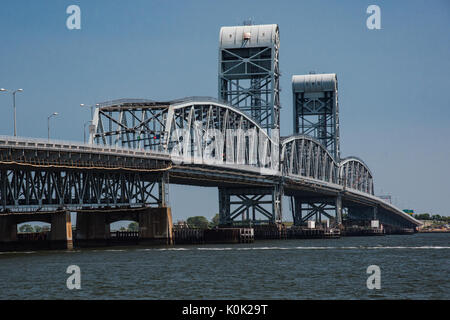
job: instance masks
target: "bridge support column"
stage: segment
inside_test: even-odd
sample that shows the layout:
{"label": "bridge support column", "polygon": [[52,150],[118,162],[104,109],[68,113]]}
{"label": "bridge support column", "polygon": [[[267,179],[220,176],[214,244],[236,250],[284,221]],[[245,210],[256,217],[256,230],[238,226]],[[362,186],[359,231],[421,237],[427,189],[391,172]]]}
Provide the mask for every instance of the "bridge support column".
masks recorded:
{"label": "bridge support column", "polygon": [[51,214],[51,220],[50,243],[50,247],[53,249],[73,249],[72,229],[71,216],[70,212],[64,211],[66,212],[60,212]]}
{"label": "bridge support column", "polygon": [[6,214],[4,215],[0,215],[0,243],[4,243],[16,241],[17,239],[17,224],[14,218],[15,217],[10,214]]}
{"label": "bridge support column", "polygon": [[110,225],[107,219],[107,212],[77,212],[76,231],[76,245],[81,247],[90,246],[102,246],[107,245],[108,241],[110,237]]}
{"label": "bridge support column", "polygon": [[336,222],[338,226],[342,225],[342,195],[340,194],[338,194],[336,198],[336,213],[335,218],[336,216]]}
{"label": "bridge support column", "polygon": [[169,173],[170,172],[166,171],[162,174],[160,181],[158,183],[158,206],[161,207],[165,207],[169,205]]}
{"label": "bridge support column", "polygon": [[[282,188],[278,185],[274,185],[273,187],[257,188],[219,188],[219,207],[220,225],[237,225],[242,224],[247,225],[253,223],[280,223],[282,218],[282,197],[283,193]],[[242,220],[238,221],[239,217]]]}
{"label": "bridge support column", "polygon": [[140,212],[138,217],[139,221],[139,244],[160,244],[165,245],[174,243],[172,237],[173,233],[172,231],[173,225],[171,211],[171,207],[161,207],[157,208],[148,208]]}
{"label": "bridge support column", "polygon": [[322,216],[328,217],[331,225],[338,225],[342,223],[342,199],[339,194],[336,198],[311,198],[295,196],[291,196],[291,207],[293,218],[294,226],[302,226],[306,224],[308,220],[314,219],[316,223],[322,223]]}

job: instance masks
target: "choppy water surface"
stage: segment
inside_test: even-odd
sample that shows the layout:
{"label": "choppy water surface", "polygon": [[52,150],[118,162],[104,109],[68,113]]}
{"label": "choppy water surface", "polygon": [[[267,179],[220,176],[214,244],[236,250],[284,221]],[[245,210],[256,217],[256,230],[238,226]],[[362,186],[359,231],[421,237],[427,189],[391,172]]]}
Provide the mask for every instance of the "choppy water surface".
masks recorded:
{"label": "choppy water surface", "polygon": [[[158,247],[121,247],[65,251],[0,253],[0,299],[450,299],[450,234],[417,234],[409,236],[353,237],[334,239],[259,241],[253,244]],[[378,265],[381,269],[381,290],[369,290],[366,286],[368,265]],[[66,286],[68,265],[78,265],[81,270],[81,290],[69,290]]]}

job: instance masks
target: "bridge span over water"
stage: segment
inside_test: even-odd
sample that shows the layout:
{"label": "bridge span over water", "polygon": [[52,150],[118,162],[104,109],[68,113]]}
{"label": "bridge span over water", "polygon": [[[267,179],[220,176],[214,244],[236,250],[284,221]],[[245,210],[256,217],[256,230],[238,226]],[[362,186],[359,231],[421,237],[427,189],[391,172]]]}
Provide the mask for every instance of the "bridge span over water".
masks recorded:
{"label": "bridge span over water", "polygon": [[[416,220],[391,204],[373,195],[373,174],[361,159],[354,157],[344,158],[338,163],[319,141],[307,135],[294,135],[282,138],[278,145],[249,117],[235,108],[212,99],[198,97],[165,102],[126,100],[113,101],[102,105],[96,110],[97,127],[103,128],[101,133],[92,134],[90,143],[85,144],[61,141],[0,136],[0,199],[3,212],[35,212],[62,209],[72,210],[116,208],[133,208],[145,206],[167,206],[168,183],[212,187],[217,187],[221,191],[221,223],[226,224],[237,220],[278,223],[282,221],[281,200],[283,195],[292,197],[294,222],[299,225],[317,214],[333,218],[336,223],[342,222],[342,208],[346,208],[354,218],[379,219],[384,223],[406,227],[419,225]],[[310,208],[301,207],[302,201],[312,206],[320,199],[323,204]],[[141,120],[132,124],[131,117]],[[280,209],[273,203],[280,200]],[[104,143],[91,143],[100,139]],[[104,119],[108,119],[108,125],[103,124]],[[256,140],[251,142],[250,135]]]}
{"label": "bridge span over water", "polygon": [[[374,195],[374,177],[368,166],[359,157],[340,157],[338,86],[336,74],[293,75],[292,80],[294,133],[286,137],[280,136],[279,61],[279,30],[277,25],[223,27],[220,32],[219,49],[218,99],[207,97],[192,97],[167,101],[157,101],[145,99],[120,99],[97,104],[91,125],[90,139],[88,144],[27,138],[0,137],[0,241],[11,239],[17,221],[55,219],[48,213],[78,211],[77,227],[81,239],[105,235],[104,225],[125,216],[138,221],[144,233],[150,238],[170,232],[171,220],[168,198],[168,183],[218,188],[220,225],[278,224],[283,221],[282,211],[283,196],[289,197],[289,207],[295,225],[300,226],[313,219],[320,223],[324,217],[334,227],[342,225],[343,217],[358,220],[377,220],[387,226],[413,229],[421,223],[393,205]],[[62,220],[61,225],[68,219],[66,214]]]}

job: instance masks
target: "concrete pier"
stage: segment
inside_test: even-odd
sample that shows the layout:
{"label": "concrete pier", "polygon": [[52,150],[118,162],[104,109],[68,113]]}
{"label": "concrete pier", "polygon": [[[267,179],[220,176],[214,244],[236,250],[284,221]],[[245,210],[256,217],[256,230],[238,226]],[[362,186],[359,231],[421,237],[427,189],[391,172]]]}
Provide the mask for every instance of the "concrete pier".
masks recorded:
{"label": "concrete pier", "polygon": [[[19,213],[0,214],[0,251],[26,250],[43,249],[73,249],[72,228],[70,212],[66,211],[57,211],[53,212]],[[37,221],[49,223],[51,224],[51,230],[47,239],[43,240],[23,240],[18,238],[17,229],[17,225],[29,221]]]}
{"label": "concrete pier", "polygon": [[[54,249],[71,249],[75,247],[97,247],[113,245],[120,245],[122,239],[124,244],[130,244],[130,239],[111,238],[110,226],[112,222],[123,220],[132,220],[139,223],[138,237],[131,242],[135,244],[152,245],[162,245],[173,244],[172,220],[171,209],[167,207],[147,208],[134,208],[127,210],[93,210],[77,212],[76,230],[75,237],[72,236],[71,212],[65,211],[26,213],[9,213],[0,215],[0,251]],[[38,233],[20,234],[18,238],[17,225],[23,223],[32,221],[45,222],[51,224],[51,232],[35,237]]]}
{"label": "concrete pier", "polygon": [[6,245],[17,240],[17,224],[15,221],[14,217],[10,214],[4,214],[0,216],[0,242],[2,245]]}
{"label": "concrete pier", "polygon": [[76,242],[76,246],[81,247],[88,247],[116,245],[121,243],[116,239],[111,239],[110,224],[117,221],[124,220],[130,220],[138,222],[139,226],[139,235],[137,240],[137,244],[144,244],[161,245],[172,244],[172,219],[170,207],[161,207],[155,208],[148,207],[144,208],[135,208],[127,210],[101,211],[95,211],[77,212]]}
{"label": "concrete pier", "polygon": [[149,208],[139,213],[139,244],[161,244],[168,245],[173,243],[172,234],[173,236],[173,225],[171,211],[171,207],[162,207],[158,208]]}
{"label": "concrete pier", "polygon": [[70,212],[66,212],[51,214],[51,220],[50,243],[50,249],[73,249],[72,229],[71,218]]}
{"label": "concrete pier", "polygon": [[110,238],[110,224],[107,219],[107,212],[77,212],[76,227],[76,246],[82,247],[99,246],[104,246],[108,245],[108,241]]}

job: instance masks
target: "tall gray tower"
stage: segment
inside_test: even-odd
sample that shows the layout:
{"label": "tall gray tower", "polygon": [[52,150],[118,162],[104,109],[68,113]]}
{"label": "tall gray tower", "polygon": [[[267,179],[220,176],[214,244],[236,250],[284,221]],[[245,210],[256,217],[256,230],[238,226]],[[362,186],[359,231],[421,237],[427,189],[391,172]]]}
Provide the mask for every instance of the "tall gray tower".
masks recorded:
{"label": "tall gray tower", "polygon": [[279,30],[276,24],[268,25],[251,25],[227,27],[222,27],[220,31],[219,50],[218,97],[222,100],[242,110],[252,117],[270,134],[272,129],[279,129],[280,100],[279,95],[279,68],[278,64],[279,46]]}
{"label": "tall gray tower", "polygon": [[[256,121],[268,134],[277,145],[279,141],[280,114],[279,81],[280,74],[278,65],[279,49],[279,30],[276,24],[268,25],[250,25],[227,27],[222,27],[220,31],[219,49],[218,92],[219,99],[241,110]],[[282,214],[281,201],[283,192],[280,184],[276,183],[270,187],[226,187],[219,188],[219,202],[220,224],[225,225],[254,223],[280,223]]]}
{"label": "tall gray tower", "polygon": [[292,79],[293,99],[293,117],[294,133],[309,135],[319,140],[333,156],[336,161],[339,162],[340,154],[339,121],[338,94],[337,79],[336,74],[310,74],[306,75],[294,75]]}

